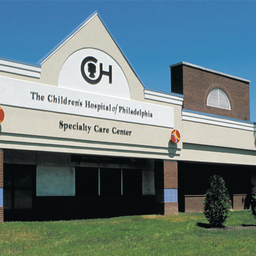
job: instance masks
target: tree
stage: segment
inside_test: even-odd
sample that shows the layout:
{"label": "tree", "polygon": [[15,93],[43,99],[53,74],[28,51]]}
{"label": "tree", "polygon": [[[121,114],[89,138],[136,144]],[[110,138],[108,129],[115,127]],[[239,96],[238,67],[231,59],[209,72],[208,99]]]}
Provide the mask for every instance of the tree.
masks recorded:
{"label": "tree", "polygon": [[222,226],[222,225],[226,220],[228,216],[231,206],[229,200],[230,202],[230,200],[227,188],[226,188],[224,179],[218,175],[213,175],[215,176],[210,177],[210,189],[207,190],[204,202],[204,212],[205,216],[211,225],[216,226]]}

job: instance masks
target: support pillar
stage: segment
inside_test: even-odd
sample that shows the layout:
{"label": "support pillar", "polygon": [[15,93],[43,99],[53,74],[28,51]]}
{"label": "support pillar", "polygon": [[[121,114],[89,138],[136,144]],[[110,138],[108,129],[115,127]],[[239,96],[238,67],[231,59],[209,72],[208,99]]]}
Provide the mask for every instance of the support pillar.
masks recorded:
{"label": "support pillar", "polygon": [[174,161],[164,161],[164,215],[177,214],[178,214],[178,162]]}
{"label": "support pillar", "polygon": [[174,161],[163,161],[161,171],[159,170],[161,166],[158,166],[159,169],[157,170],[156,177],[156,192],[157,212],[164,215],[178,214],[178,162]]}
{"label": "support pillar", "polygon": [[3,150],[0,150],[0,223],[4,222],[4,211],[3,198],[4,176],[3,178],[4,167]]}

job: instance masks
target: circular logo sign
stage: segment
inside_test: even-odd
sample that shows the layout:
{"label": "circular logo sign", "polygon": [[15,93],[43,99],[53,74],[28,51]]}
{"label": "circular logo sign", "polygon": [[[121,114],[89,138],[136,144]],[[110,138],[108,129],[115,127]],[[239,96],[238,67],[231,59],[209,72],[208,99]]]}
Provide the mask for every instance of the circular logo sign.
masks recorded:
{"label": "circular logo sign", "polygon": [[180,140],[180,134],[178,130],[174,129],[171,134],[171,139],[173,143],[177,144]]}
{"label": "circular logo sign", "polygon": [[3,109],[0,107],[0,124],[4,119],[4,115],[5,117]]}
{"label": "circular logo sign", "polygon": [[103,51],[97,49],[91,48],[84,48],[76,51],[67,58],[63,65],[59,75],[58,86],[63,88],[72,89],[83,91],[95,94],[98,94],[130,99],[131,98],[130,91],[130,87],[127,79],[123,69],[115,59],[107,53]]}
{"label": "circular logo sign", "polygon": [[[103,70],[103,63],[100,63],[100,69],[101,70],[97,71],[97,67],[96,63],[99,61],[97,59],[91,56],[88,57],[84,58],[81,65],[81,73],[82,75],[85,80],[86,81],[91,84],[98,84],[101,80],[103,75],[108,76],[109,80],[109,84],[112,84],[112,65],[109,65],[108,70],[109,71]],[[96,79],[96,74],[99,73],[98,77]]]}

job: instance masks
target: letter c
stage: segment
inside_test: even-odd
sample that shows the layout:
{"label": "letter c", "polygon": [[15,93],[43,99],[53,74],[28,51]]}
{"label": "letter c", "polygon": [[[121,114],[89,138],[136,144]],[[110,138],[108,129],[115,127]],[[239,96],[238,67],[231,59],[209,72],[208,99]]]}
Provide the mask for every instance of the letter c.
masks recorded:
{"label": "letter c", "polygon": [[95,84],[99,83],[100,79],[101,81],[102,75],[101,73],[100,76],[95,80],[93,80],[89,78],[88,77],[85,72],[84,69],[85,65],[90,61],[91,62],[97,63],[98,60],[95,58],[91,56],[84,58],[81,64],[81,73],[86,82],[90,83],[91,84]]}

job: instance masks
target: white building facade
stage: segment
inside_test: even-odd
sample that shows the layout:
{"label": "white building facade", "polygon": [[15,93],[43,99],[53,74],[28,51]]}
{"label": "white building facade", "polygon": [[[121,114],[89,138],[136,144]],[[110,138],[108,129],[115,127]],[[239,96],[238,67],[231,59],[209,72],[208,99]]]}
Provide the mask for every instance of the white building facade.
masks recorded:
{"label": "white building facade", "polygon": [[[94,14],[42,61],[40,65],[28,65],[0,59],[0,221],[21,220],[49,220],[103,217],[138,214],[176,214],[180,211],[202,211],[204,194],[209,176],[217,172],[224,177],[228,186],[234,209],[248,208],[249,192],[256,182],[255,168],[256,164],[255,125],[248,120],[247,94],[237,100],[234,95],[249,91],[249,81],[210,70],[187,63],[182,63],[172,66],[172,84],[172,93],[166,94],[145,89],[97,14]],[[186,77],[192,77],[191,72],[207,73],[206,79],[211,84],[202,97],[196,93],[197,97],[203,98],[207,110],[199,111],[193,107],[193,93],[187,92]],[[238,89],[235,93],[229,87],[232,81]],[[243,111],[236,110],[236,104],[241,104]],[[215,76],[216,81],[212,82],[211,75]],[[214,112],[217,108],[225,112]]]}

